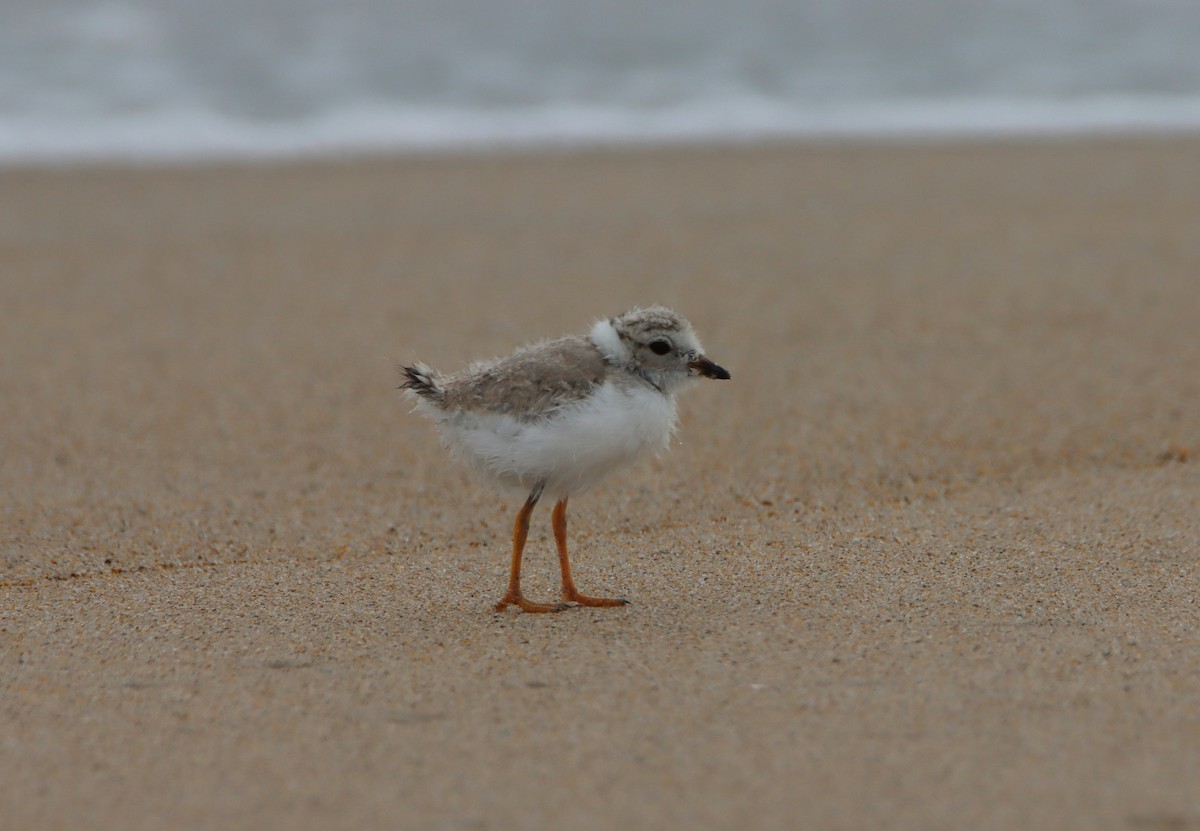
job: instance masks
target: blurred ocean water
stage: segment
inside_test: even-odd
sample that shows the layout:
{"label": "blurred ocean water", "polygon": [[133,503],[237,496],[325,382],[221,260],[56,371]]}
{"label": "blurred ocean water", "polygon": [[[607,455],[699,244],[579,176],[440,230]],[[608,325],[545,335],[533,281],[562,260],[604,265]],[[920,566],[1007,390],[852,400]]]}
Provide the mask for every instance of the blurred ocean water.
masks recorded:
{"label": "blurred ocean water", "polygon": [[613,0],[39,0],[0,0],[0,162],[88,159],[139,160],[303,155],[527,144],[566,144],[839,135],[873,136],[1200,129],[1200,2],[1193,0]]}

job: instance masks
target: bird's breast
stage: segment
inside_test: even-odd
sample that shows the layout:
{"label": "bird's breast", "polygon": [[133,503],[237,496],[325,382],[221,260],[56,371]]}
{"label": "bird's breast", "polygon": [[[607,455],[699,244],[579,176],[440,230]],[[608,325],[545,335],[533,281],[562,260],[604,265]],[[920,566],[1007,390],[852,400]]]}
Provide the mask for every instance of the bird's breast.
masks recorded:
{"label": "bird's breast", "polygon": [[528,486],[537,481],[545,481],[548,492],[566,494],[586,490],[610,474],[642,456],[666,448],[676,424],[675,400],[647,387],[619,385],[608,381],[587,397],[569,403],[547,418],[523,423],[505,416],[471,417],[442,425],[456,451],[490,474],[508,482]]}

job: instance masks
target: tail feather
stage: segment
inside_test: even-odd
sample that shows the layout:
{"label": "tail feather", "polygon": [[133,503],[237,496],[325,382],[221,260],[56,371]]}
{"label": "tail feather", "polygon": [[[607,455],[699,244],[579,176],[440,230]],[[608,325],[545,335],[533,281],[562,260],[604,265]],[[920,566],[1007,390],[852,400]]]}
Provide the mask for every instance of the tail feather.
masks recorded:
{"label": "tail feather", "polygon": [[422,363],[417,363],[411,366],[401,366],[400,371],[405,379],[399,388],[413,393],[421,398],[435,402],[439,402],[444,398],[446,390],[441,383],[439,374],[433,369]]}

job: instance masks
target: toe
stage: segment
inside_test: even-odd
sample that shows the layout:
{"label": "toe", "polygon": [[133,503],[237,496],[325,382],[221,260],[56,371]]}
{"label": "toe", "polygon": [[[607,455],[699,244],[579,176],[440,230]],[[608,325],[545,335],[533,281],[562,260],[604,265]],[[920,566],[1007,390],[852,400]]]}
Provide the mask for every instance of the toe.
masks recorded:
{"label": "toe", "polygon": [[538,603],[530,600],[520,595],[514,595],[503,598],[494,608],[497,612],[503,611],[508,605],[516,605],[522,612],[531,613],[550,613],[563,611],[571,607],[566,603]]}
{"label": "toe", "polygon": [[623,598],[615,598],[593,597],[576,592],[563,598],[582,606],[593,607],[614,607],[628,605],[629,601]]}

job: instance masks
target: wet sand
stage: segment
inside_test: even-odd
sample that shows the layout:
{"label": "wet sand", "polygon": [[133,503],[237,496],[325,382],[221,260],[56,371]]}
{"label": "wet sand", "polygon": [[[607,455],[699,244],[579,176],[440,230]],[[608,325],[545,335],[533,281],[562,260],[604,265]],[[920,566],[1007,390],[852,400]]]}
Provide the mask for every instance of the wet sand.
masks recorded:
{"label": "wet sand", "polygon": [[[1200,141],[1149,139],[978,144],[733,147],[186,169],[0,171],[0,799],[6,828],[1060,828],[1200,829],[1200,224]],[[396,392],[395,362],[419,358],[445,370],[649,301],[681,309],[734,380],[700,385],[681,399],[682,427],[673,450],[572,501],[573,564],[581,590],[630,598],[630,607],[535,616],[492,612],[507,579],[509,527],[521,499],[492,491],[446,460],[433,431]],[[533,599],[553,599],[558,575],[545,505],[530,534],[524,586]]]}

